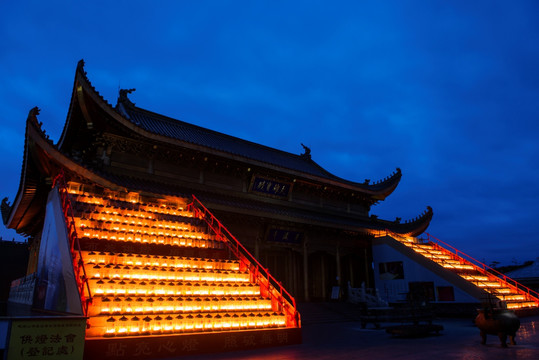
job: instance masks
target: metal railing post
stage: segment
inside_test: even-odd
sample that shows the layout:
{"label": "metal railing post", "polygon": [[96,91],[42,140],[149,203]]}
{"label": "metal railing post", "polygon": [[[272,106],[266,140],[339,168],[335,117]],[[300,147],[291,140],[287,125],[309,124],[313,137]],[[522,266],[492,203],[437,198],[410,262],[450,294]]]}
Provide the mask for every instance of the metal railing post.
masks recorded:
{"label": "metal railing post", "polygon": [[[268,293],[270,297],[279,303],[281,308],[287,312],[287,319],[292,319],[293,327],[300,327],[300,317],[296,307],[296,303],[294,297],[285,290],[281,283],[276,280],[254,257],[228,230],[193,194],[193,207],[200,216],[208,225],[213,232],[221,239],[240,261],[240,267],[242,263],[253,273],[256,283],[267,281],[268,285]],[[277,294],[271,289],[278,289]],[[287,303],[291,306],[282,306]]]}

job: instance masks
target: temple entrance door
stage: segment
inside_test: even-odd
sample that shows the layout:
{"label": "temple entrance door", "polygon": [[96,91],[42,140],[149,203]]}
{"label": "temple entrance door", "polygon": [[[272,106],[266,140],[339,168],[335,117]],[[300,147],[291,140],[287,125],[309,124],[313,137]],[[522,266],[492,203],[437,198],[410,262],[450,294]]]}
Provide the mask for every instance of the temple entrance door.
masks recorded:
{"label": "temple entrance door", "polygon": [[309,267],[309,273],[308,277],[309,281],[309,296],[311,300],[325,301],[330,299],[332,287],[337,285],[336,272],[336,263],[335,256],[324,252],[316,252],[309,255],[309,259],[308,263]]}
{"label": "temple entrance door", "polygon": [[301,254],[290,250],[291,249],[285,249],[281,250],[271,250],[264,253],[264,264],[268,269],[270,273],[277,281],[281,282],[286,290],[293,296],[297,298],[303,294],[303,275],[302,271],[303,267]]}
{"label": "temple entrance door", "polygon": [[365,271],[365,263],[364,259],[361,255],[355,254],[351,254],[341,257],[341,275],[342,279],[341,283],[343,300],[347,298],[348,290],[349,283],[351,287],[356,288],[360,287],[362,283],[368,284],[368,275]]}
{"label": "temple entrance door", "polygon": [[362,254],[358,254],[354,253],[345,256],[341,258],[342,268],[343,286],[347,285],[349,280],[352,287],[360,287],[363,282],[366,286],[370,285],[370,271],[371,264],[366,262],[365,258]]}

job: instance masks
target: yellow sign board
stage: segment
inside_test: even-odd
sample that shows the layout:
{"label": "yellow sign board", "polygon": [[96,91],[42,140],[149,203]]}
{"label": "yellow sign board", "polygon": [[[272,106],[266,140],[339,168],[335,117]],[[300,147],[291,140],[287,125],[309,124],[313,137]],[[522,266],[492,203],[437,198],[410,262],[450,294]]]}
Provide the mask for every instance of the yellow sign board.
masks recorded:
{"label": "yellow sign board", "polygon": [[86,322],[85,318],[30,318],[28,319],[13,319],[7,354],[7,360],[32,359],[83,359]]}

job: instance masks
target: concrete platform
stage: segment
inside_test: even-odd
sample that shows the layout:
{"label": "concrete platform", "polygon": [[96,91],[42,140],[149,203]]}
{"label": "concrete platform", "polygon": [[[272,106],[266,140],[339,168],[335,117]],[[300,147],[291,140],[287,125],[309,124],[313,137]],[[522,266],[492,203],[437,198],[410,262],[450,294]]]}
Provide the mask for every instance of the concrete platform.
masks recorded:
{"label": "concrete platform", "polygon": [[303,337],[303,344],[248,351],[242,351],[189,357],[190,360],[226,360],[231,359],[242,360],[329,359],[371,359],[382,360],[387,359],[442,360],[446,359],[475,360],[539,359],[539,316],[521,318],[521,327],[516,336],[517,345],[502,349],[498,337],[488,336],[486,345],[481,345],[481,338],[478,330],[473,323],[473,319],[436,319],[435,323],[443,325],[444,329],[438,335],[416,338],[398,338],[386,333],[385,327],[396,324],[383,324],[380,329],[369,328],[363,329],[357,315],[348,305],[326,304],[300,304],[300,310],[304,324],[302,329]]}
{"label": "concrete platform", "polygon": [[198,333],[188,334],[142,336],[102,338],[91,338],[86,340],[84,351],[84,359],[114,360],[127,359],[142,359],[183,358],[190,357],[196,354],[217,352],[218,353],[243,349],[257,349],[275,346],[282,346],[301,343],[301,328],[274,328],[272,329],[265,329],[219,332]]}
{"label": "concrete platform", "polygon": [[393,325],[386,328],[386,332],[394,336],[407,337],[425,337],[431,335],[439,335],[443,329],[443,325],[437,324],[403,324],[399,325]]}

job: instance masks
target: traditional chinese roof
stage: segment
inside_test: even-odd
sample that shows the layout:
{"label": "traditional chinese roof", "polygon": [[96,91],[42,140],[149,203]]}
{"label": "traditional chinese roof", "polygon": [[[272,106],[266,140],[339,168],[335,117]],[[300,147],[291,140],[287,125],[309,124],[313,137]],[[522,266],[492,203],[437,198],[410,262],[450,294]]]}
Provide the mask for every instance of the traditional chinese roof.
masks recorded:
{"label": "traditional chinese roof", "polygon": [[[31,110],[26,123],[25,147],[19,189],[12,205],[5,198],[1,207],[4,224],[22,234],[31,235],[39,232],[44,214],[43,210],[53,177],[60,171],[65,171],[68,178],[91,183],[118,191],[140,191],[158,195],[190,196],[189,190],[178,185],[133,177],[113,175],[94,168],[69,152],[70,142],[81,141],[77,135],[82,131],[98,126],[93,122],[104,121],[106,125],[126,129],[141,137],[174,145],[192,148],[259,164],[304,178],[363,192],[376,201],[384,198],[394,190],[402,176],[399,169],[389,177],[377,183],[357,183],[339,178],[326,171],[312,160],[308,151],[301,155],[296,155],[240,139],[138,108],[126,98],[120,100],[115,108],[105,101],[88,81],[81,60],[77,68],[71,102],[65,126],[58,143],[54,144],[43,131],[37,117],[39,112],[37,108]],[[433,214],[430,208],[421,216],[411,221],[402,223],[380,220],[375,217],[362,218],[352,215],[297,206],[278,206],[262,199],[258,201],[251,198],[238,196],[227,196],[202,191],[196,194],[201,200],[209,202],[215,207],[222,207],[250,213],[254,210],[261,215],[265,214],[310,223],[327,224],[344,230],[377,229],[386,229],[403,234],[418,234],[426,229]]]}
{"label": "traditional chinese roof", "polygon": [[[136,191],[156,196],[175,196],[190,197],[189,190],[184,188],[179,184],[168,184],[165,188],[161,182],[127,176],[108,174],[91,169],[62,153],[58,149],[46,135],[37,119],[38,110],[35,108],[30,111],[27,121],[24,157],[20,186],[13,205],[9,205],[6,200],[2,204],[2,213],[5,225],[25,235],[32,235],[41,228],[44,215],[43,210],[53,177],[61,171],[65,172],[67,178],[77,181],[88,182],[117,191]],[[345,216],[341,213],[321,212],[306,208],[283,207],[279,205],[251,199],[241,199],[235,196],[228,196],[207,192],[201,192],[196,194],[200,200],[216,209],[232,209],[239,214],[269,216],[278,219],[331,227],[347,231],[378,230],[388,230],[405,235],[418,235],[426,229],[432,216],[432,209],[428,208],[424,214],[415,219],[403,223],[380,220],[375,217],[363,218]]]}
{"label": "traditional chinese roof", "polygon": [[30,234],[35,232],[32,226],[32,221],[39,211],[39,206],[34,205],[43,203],[43,198],[38,195],[41,184],[39,170],[36,163],[36,158],[32,156],[31,151],[35,146],[35,138],[47,142],[49,138],[46,138],[44,132],[36,137],[36,130],[41,133],[41,124],[38,123],[37,116],[40,110],[36,107],[30,110],[26,123],[26,127],[24,149],[19,188],[14,203],[10,204],[7,198],[3,198],[1,208],[3,221],[6,226],[15,229],[19,232],[25,234]]}
{"label": "traditional chinese roof", "polygon": [[125,117],[137,126],[151,133],[205,147],[235,156],[243,157],[297,172],[354,186],[369,192],[390,192],[396,187],[401,177],[401,172],[398,168],[394,173],[382,180],[372,184],[355,182],[343,179],[332,174],[313,161],[310,154],[310,149],[306,148],[304,154],[298,155],[276,149],[211,130],[136,107],[127,97],[120,97],[116,109]]}
{"label": "traditional chinese roof", "polygon": [[31,109],[27,118],[22,166],[18,192],[12,205],[5,197],[2,201],[1,208],[3,223],[9,228],[15,229],[19,233],[25,235],[34,235],[39,232],[43,225],[44,210],[48,194],[52,185],[52,178],[63,170],[89,181],[98,182],[102,185],[117,190],[126,190],[125,188],[100,177],[82,164],[78,163],[59,151],[42,128],[42,124],[38,120],[39,109],[36,107]]}
{"label": "traditional chinese roof", "polygon": [[[321,183],[345,188],[371,196],[375,201],[384,199],[394,191],[403,175],[398,167],[392,174],[379,181],[371,182],[367,180],[361,183],[344,179],[334,175],[317,164],[311,157],[310,150],[306,146],[303,154],[294,154],[245,140],[162,115],[136,106],[127,98],[127,94],[133,90],[121,90],[117,105],[113,107],[102,97],[91,84],[84,70],[84,63],[81,59],[77,67],[74,88],[68,118],[57,147],[62,150],[75,138],[74,134],[73,113],[80,113],[80,117],[84,118],[87,127],[91,128],[96,126],[95,122],[106,117],[138,135],[150,140],[183,147],[254,165]],[[97,111],[105,116],[91,116]]]}

